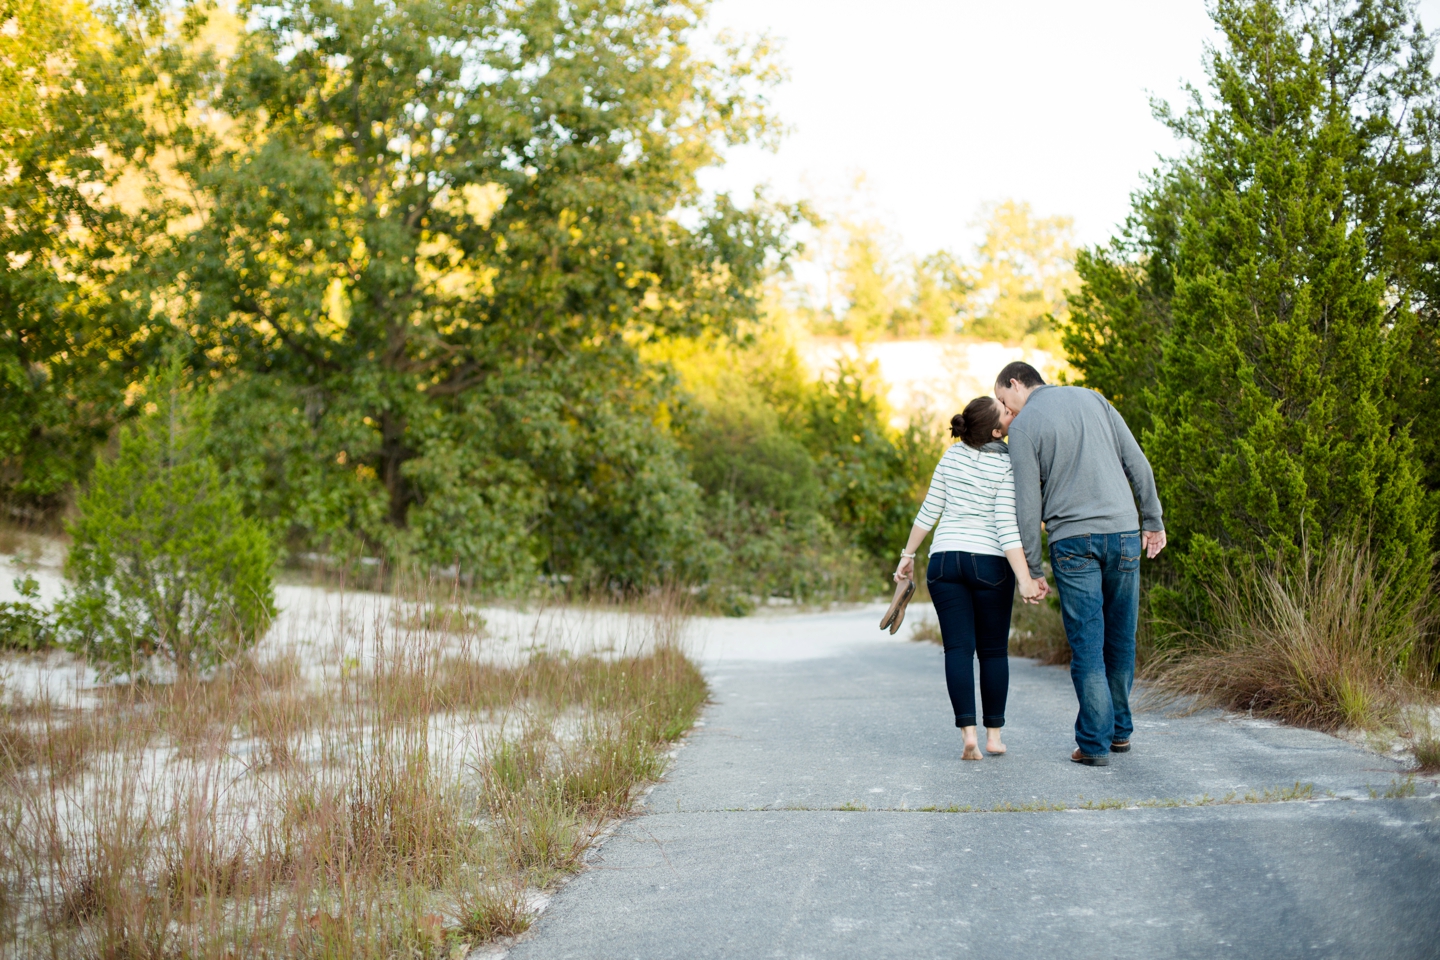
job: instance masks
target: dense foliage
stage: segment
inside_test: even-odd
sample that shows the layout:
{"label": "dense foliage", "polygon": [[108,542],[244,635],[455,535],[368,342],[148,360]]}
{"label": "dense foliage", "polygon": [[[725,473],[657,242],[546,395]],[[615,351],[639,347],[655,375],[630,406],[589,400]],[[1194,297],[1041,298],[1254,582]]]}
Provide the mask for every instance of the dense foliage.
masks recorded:
{"label": "dense foliage", "polygon": [[900,432],[889,427],[889,412],[875,391],[873,370],[843,363],[834,376],[814,382],[807,377],[793,348],[773,331],[749,338],[673,341],[657,347],[650,354],[677,370],[690,402],[676,429],[703,494],[703,516],[709,538],[708,574],[720,592],[716,599],[729,610],[745,606],[745,595],[778,595],[810,600],[852,596],[871,588],[892,565],[896,543],[903,543],[941,447],[937,437],[919,425]]}
{"label": "dense foliage", "polygon": [[1409,3],[1360,1],[1340,4],[1229,1],[1214,10],[1225,41],[1211,56],[1208,87],[1183,114],[1161,113],[1189,146],[1186,153],[1157,172],[1137,200],[1125,237],[1078,259],[1083,286],[1065,344],[1084,383],[1104,391],[1139,430],[1156,472],[1171,537],[1172,584],[1193,604],[1230,569],[1257,561],[1292,564],[1307,543],[1316,548],[1367,537],[1383,569],[1397,571],[1412,590],[1429,580],[1440,424],[1428,413],[1436,402],[1436,272],[1440,85],[1431,74],[1434,46],[1415,25]]}
{"label": "dense foliage", "polygon": [[164,235],[164,221],[135,205],[145,181],[136,172],[155,157],[159,144],[148,135],[137,99],[147,90],[156,108],[184,91],[158,87],[156,76],[173,65],[168,50],[147,50],[144,39],[151,20],[131,10],[102,17],[77,0],[19,0],[0,6],[0,330],[0,495],[24,518],[55,510],[93,461],[95,449],[123,413],[126,387],[147,356],[154,334],[131,304],[132,268],[153,234]]}
{"label": "dense foliage", "polygon": [[[364,556],[449,569],[498,589],[551,577],[624,589],[668,579],[711,584],[720,596],[853,594],[895,546],[929,439],[894,431],[872,389],[855,375],[818,385],[792,376],[793,404],[765,421],[697,401],[653,347],[700,340],[749,356],[740,328],[756,329],[764,283],[794,250],[788,231],[802,210],[702,196],[695,178],[724,145],[771,137],[764,92],[776,73],[762,44],[702,55],[692,46],[704,0],[347,3],[318,0],[184,7],[29,0],[4,19],[4,157],[0,341],[0,495],[12,514],[55,516],[83,485],[98,448],[141,409],[140,381],[165,349],[182,351],[188,381],[215,412],[204,453],[284,555],[345,563]],[[937,287],[928,311],[953,309]]]}

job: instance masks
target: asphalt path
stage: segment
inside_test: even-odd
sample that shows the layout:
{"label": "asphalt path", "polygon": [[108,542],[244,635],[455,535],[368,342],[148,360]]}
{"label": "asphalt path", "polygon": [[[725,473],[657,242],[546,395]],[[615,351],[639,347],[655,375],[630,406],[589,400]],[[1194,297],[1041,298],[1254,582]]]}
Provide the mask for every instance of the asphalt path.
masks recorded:
{"label": "asphalt path", "polygon": [[1067,670],[1013,658],[1005,756],[965,763],[948,704],[939,649],[878,633],[879,608],[701,623],[696,644],[713,689],[713,702],[638,816],[625,822],[592,854],[587,869],[555,896],[529,936],[509,951],[514,960],[681,958],[1403,958],[1440,958],[1440,796],[1433,781],[1407,781],[1398,763],[1332,737],[1215,712],[1179,717],[1157,709],[1137,712],[1133,750],[1100,769],[1070,763],[1075,702]]}

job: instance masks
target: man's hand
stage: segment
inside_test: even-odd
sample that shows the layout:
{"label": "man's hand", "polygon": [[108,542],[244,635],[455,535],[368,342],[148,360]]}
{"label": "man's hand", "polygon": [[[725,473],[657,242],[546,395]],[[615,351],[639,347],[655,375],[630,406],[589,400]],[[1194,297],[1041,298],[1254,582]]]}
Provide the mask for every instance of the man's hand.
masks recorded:
{"label": "man's hand", "polygon": [[1154,559],[1164,549],[1167,543],[1166,531],[1142,531],[1142,544],[1148,559]]}
{"label": "man's hand", "polygon": [[1028,601],[1038,603],[1044,600],[1048,595],[1050,589],[1046,578],[1042,576],[1033,580],[1038,590],[1038,592],[1033,601]]}

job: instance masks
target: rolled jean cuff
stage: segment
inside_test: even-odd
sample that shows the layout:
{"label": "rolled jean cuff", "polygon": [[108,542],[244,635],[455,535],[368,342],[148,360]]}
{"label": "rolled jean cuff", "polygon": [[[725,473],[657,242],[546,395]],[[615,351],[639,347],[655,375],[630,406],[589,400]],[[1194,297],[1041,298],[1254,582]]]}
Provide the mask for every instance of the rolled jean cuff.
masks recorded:
{"label": "rolled jean cuff", "polygon": [[956,716],[955,727],[960,728],[977,725],[976,718],[973,714],[968,716]]}
{"label": "rolled jean cuff", "polygon": [[1002,728],[1005,723],[1004,716],[998,717],[985,717],[983,725],[987,728],[992,729]]}

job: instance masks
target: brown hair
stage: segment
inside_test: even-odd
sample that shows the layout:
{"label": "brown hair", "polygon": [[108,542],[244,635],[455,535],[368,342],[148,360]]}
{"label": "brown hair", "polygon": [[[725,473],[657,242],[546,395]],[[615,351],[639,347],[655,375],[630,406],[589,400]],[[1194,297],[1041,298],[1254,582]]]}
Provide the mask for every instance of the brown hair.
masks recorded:
{"label": "brown hair", "polygon": [[1000,427],[1000,402],[988,396],[980,396],[969,402],[963,412],[951,418],[951,434],[976,449],[996,439],[992,431]]}
{"label": "brown hair", "polygon": [[1029,364],[1022,361],[1013,361],[1005,366],[997,376],[996,382],[997,386],[1009,387],[1012,380],[1018,381],[1024,387],[1033,388],[1044,385],[1043,379],[1037,370]]}

